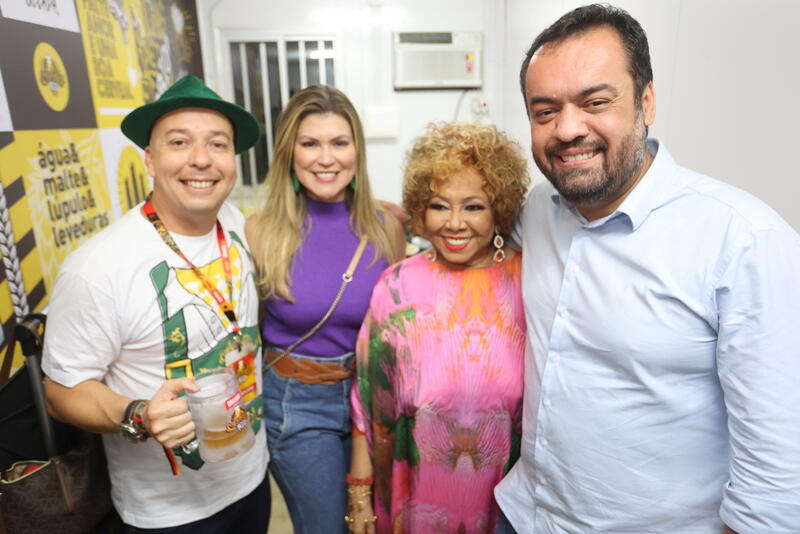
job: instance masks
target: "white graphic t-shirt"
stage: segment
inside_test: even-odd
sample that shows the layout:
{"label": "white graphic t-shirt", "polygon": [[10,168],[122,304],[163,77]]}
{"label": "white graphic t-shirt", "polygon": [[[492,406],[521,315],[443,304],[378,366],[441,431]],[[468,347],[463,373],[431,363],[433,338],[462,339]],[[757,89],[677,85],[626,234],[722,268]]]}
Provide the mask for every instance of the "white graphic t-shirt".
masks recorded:
{"label": "white graphic t-shirt", "polygon": [[[166,245],[137,206],[70,255],[63,264],[50,298],[42,370],[55,382],[70,388],[88,379],[100,380],[116,393],[134,398],[150,399],[166,378],[190,377],[206,369],[228,366],[236,371],[249,418],[257,437],[255,445],[244,455],[221,463],[202,463],[197,454],[178,458],[182,474],[173,477],[166,455],[157,442],[132,443],[118,434],[103,435],[112,485],[112,500],[125,523],[141,528],[164,528],[206,518],[250,493],[264,478],[268,462],[263,416],[260,333],[258,327],[258,301],[253,263],[244,244],[244,218],[237,209],[225,203],[218,215],[229,247],[233,286],[233,303],[247,350],[238,351],[230,323],[189,265]],[[226,298],[230,299],[215,229],[207,235],[195,237],[172,235],[180,249]]]}

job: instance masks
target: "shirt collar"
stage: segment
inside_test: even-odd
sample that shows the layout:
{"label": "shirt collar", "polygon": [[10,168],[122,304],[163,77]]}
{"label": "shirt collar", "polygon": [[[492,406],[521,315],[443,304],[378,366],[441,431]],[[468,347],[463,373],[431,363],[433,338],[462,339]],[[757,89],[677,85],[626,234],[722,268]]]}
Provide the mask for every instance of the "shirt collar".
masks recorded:
{"label": "shirt collar", "polygon": [[579,218],[584,226],[591,227],[596,227],[604,225],[613,219],[624,217],[630,222],[631,230],[635,231],[644,221],[651,212],[668,202],[678,194],[678,187],[668,178],[674,174],[677,166],[665,146],[655,138],[647,138],[646,143],[646,149],[654,158],[646,173],[617,209],[611,214],[603,218],[593,221],[587,221],[573,205],[561,197],[555,189],[552,190],[551,198],[555,205],[563,205]]}

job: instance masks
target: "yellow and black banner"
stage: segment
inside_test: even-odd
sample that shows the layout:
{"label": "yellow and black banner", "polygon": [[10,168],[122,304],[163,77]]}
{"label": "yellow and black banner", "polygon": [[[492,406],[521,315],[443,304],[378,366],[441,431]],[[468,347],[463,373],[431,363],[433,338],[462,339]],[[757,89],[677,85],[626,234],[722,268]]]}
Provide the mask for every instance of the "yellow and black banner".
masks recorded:
{"label": "yellow and black banner", "polygon": [[[120,134],[119,123],[130,110],[156,98],[177,79],[189,73],[203,77],[195,4],[193,0],[36,0],[0,0],[0,325],[0,348],[5,346],[17,321],[28,312],[43,310],[61,262],[72,251],[146,197],[152,185],[144,167],[142,151]],[[22,364],[18,353],[12,367]]]}

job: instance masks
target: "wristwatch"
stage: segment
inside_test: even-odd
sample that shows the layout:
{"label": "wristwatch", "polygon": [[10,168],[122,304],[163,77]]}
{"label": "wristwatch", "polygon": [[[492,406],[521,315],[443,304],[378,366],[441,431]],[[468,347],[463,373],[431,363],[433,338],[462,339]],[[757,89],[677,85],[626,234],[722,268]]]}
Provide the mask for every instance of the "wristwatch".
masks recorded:
{"label": "wristwatch", "polygon": [[145,441],[150,435],[144,426],[142,414],[148,403],[146,400],[138,399],[130,402],[127,406],[122,420],[120,423],[120,431],[122,435],[129,440],[136,443]]}

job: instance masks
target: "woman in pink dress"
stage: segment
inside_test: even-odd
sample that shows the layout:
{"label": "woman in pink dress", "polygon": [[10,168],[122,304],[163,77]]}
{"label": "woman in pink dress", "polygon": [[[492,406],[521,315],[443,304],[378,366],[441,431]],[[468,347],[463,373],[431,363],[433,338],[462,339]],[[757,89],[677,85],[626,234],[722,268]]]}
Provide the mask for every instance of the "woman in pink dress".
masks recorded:
{"label": "woman in pink dress", "polygon": [[432,248],[388,268],[377,282],[357,344],[357,379],[352,390],[352,418],[354,423],[353,460],[348,480],[349,506],[346,519],[352,533],[472,534],[495,533],[499,512],[492,490],[519,455],[525,326],[520,289],[520,255],[505,244],[530,181],[518,146],[493,127],[464,123],[435,126],[417,140],[407,159],[403,202],[414,231],[430,240]]}

